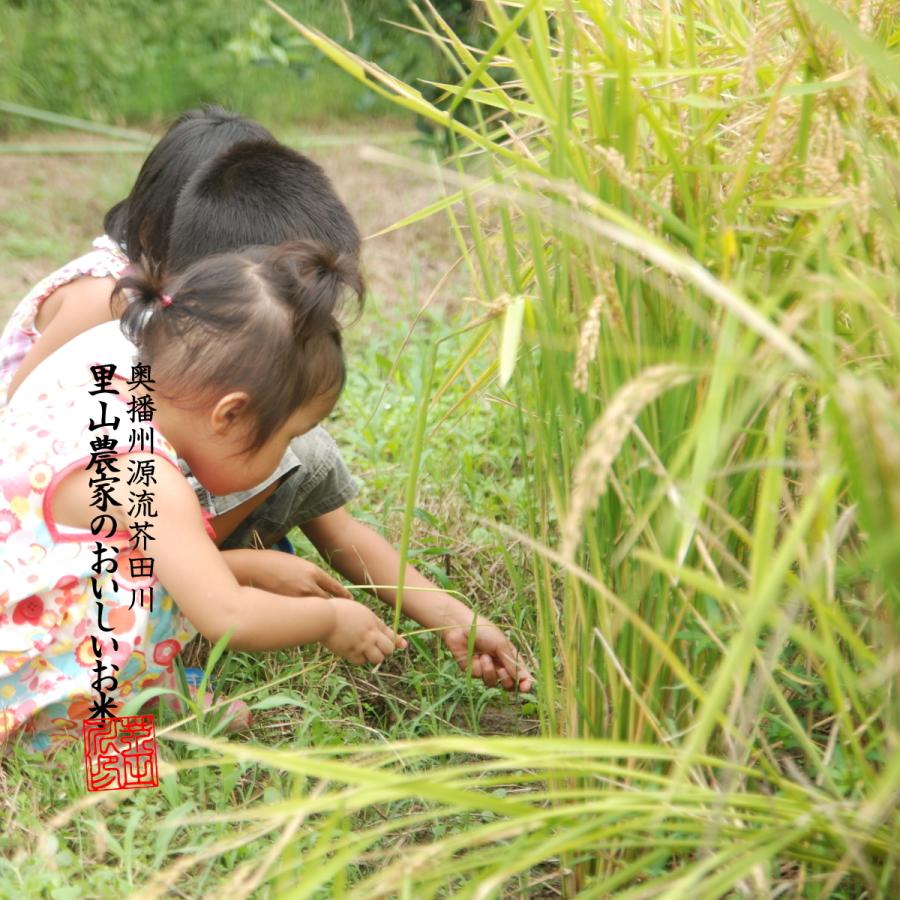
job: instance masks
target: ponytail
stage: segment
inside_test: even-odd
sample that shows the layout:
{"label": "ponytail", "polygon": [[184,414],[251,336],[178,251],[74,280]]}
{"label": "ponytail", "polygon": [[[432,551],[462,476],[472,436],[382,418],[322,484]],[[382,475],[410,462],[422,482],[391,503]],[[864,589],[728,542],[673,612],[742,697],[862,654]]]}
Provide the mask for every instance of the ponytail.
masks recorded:
{"label": "ponytail", "polygon": [[365,287],[355,259],[346,254],[338,253],[322,244],[305,241],[286,242],[268,250],[256,269],[259,276],[269,281],[274,292],[291,308],[293,315],[292,329],[296,338],[302,341],[304,334],[316,334],[333,327],[332,323],[341,321],[341,315],[349,304],[354,307],[346,324],[355,321],[361,314],[364,305]]}
{"label": "ponytail", "polygon": [[130,267],[127,274],[119,280],[114,288],[110,304],[114,314],[119,310],[121,328],[128,339],[137,346],[142,348],[146,331],[158,311],[173,304],[171,295],[167,293],[161,266],[152,266],[145,257],[139,265]]}

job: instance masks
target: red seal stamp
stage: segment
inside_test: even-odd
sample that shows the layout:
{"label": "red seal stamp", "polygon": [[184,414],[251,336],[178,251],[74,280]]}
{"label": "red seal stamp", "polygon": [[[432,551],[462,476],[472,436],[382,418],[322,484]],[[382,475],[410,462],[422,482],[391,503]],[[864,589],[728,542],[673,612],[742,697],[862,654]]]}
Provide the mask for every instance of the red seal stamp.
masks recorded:
{"label": "red seal stamp", "polygon": [[134,788],[157,787],[159,783],[154,715],[140,715],[83,720],[83,734],[86,778],[88,791],[101,791]]}

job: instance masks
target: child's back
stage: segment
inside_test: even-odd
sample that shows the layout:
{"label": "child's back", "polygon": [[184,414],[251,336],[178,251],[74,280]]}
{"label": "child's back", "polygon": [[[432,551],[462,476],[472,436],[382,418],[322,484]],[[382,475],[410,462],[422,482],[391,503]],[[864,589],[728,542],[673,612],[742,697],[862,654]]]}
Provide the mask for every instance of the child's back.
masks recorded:
{"label": "child's back", "polygon": [[[67,287],[70,295],[75,291],[99,291],[102,298],[108,298],[117,280],[122,277],[130,262],[122,248],[105,234],[94,240],[91,251],[67,263],[37,283],[16,307],[0,336],[0,407],[6,403],[8,388],[49,317],[56,312],[64,299],[61,295]],[[75,284],[90,279],[92,284]],[[76,304],[82,298],[71,297]]]}
{"label": "child's back", "polygon": [[[117,674],[124,695],[158,684],[171,672],[172,658],[196,631],[159,588],[156,577],[139,577],[141,554],[131,550],[128,531],[120,529],[103,541],[117,565],[117,584],[123,600],[132,598],[131,590],[156,591],[156,605],[119,603],[106,609],[108,635],[97,633],[95,596],[113,598],[112,575],[102,565],[91,584],[96,538],[91,532],[60,525],[54,518],[52,498],[62,479],[76,467],[83,470],[99,437],[110,439],[121,448],[128,448],[131,428],[127,408],[131,353],[112,352],[119,323],[109,322],[83,335],[101,354],[100,365],[117,360],[116,394],[108,397],[109,419],[118,419],[117,425],[91,431],[90,423],[98,414],[97,398],[89,394],[94,386],[88,366],[45,366],[29,387],[0,413],[0,609],[0,742],[27,722],[36,749],[49,749],[53,735],[57,744],[75,739],[80,720],[88,716],[91,671],[96,662],[92,638],[97,641],[105,663],[119,666]],[[162,435],[155,431],[154,452],[161,465],[177,466],[177,455]]]}

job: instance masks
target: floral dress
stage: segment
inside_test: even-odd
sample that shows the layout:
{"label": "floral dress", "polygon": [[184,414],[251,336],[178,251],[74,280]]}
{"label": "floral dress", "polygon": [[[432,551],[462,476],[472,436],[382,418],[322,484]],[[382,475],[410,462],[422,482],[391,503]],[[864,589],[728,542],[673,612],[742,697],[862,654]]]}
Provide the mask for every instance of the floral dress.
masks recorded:
{"label": "floral dress", "polygon": [[[120,708],[130,695],[153,685],[171,682],[173,662],[182,645],[196,633],[155,578],[130,578],[132,559],[140,557],[124,531],[103,539],[104,546],[118,548],[118,571],[98,577],[105,627],[113,629],[105,634],[97,627],[98,606],[90,578],[97,538],[90,532],[55,523],[51,509],[53,493],[65,476],[85,467],[90,457],[90,440],[105,432],[115,437],[119,447],[128,448],[131,425],[127,411],[129,368],[114,380],[122,399],[108,397],[110,413],[119,416],[120,426],[90,431],[87,424],[98,412],[97,398],[88,394],[94,382],[86,365],[55,381],[53,392],[32,393],[27,402],[14,401],[0,412],[0,744],[18,731],[34,749],[45,750],[81,739],[81,723],[97,695],[91,688],[96,662],[91,635],[99,637],[104,665],[117,664],[115,698]],[[177,465],[175,451],[160,432],[153,432],[158,465]],[[153,609],[132,603],[132,589],[154,587]],[[119,460],[120,478],[128,478],[127,461]],[[145,555],[152,557],[152,542]]]}
{"label": "floral dress", "polygon": [[109,277],[120,279],[129,265],[129,260],[117,243],[108,236],[104,235],[92,241],[92,251],[66,264],[39,282],[23,299],[14,310],[0,338],[0,406],[5,405],[9,385],[27,353],[31,348],[39,334],[36,328],[36,317],[43,302],[57,289],[77,279],[85,276],[98,278]]}

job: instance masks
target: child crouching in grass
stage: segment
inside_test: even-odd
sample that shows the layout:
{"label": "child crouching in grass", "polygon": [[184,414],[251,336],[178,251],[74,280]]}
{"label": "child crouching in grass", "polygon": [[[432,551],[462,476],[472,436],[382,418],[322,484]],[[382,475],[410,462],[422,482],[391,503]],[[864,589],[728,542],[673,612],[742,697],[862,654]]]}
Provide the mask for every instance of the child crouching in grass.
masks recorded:
{"label": "child crouching in grass", "polygon": [[[314,236],[335,252],[356,258],[360,239],[354,222],[321,169],[307,158],[269,139],[234,143],[197,166],[182,188],[165,243],[166,270],[175,274],[208,255],[253,244],[273,244]],[[277,466],[266,479],[243,492],[218,492],[194,477],[190,478],[204,508],[211,512],[217,542],[225,549],[251,548],[258,534],[264,548],[273,545],[298,525],[326,560],[353,584],[396,584],[401,562],[397,551],[375,531],[352,517],[347,506],[358,491],[333,440],[320,425],[290,442]],[[462,668],[489,685],[500,684],[508,690],[530,690],[532,680],[512,644],[496,626],[435,586],[411,566],[406,568],[403,612],[425,627],[436,631]],[[259,559],[251,554],[262,552],[243,549],[251,567],[266,568],[264,586],[279,594],[349,594],[314,564],[268,551]],[[65,324],[70,331],[66,345],[39,365],[38,371],[82,365],[99,338],[83,332],[98,320],[100,305],[94,304],[82,323],[78,306]],[[45,374],[34,380],[32,375],[10,389],[14,399],[21,392],[34,394]],[[108,330],[102,339],[109,351],[115,346],[128,356],[125,337]],[[374,590],[383,601],[395,605],[396,592],[388,587]],[[474,652],[469,659],[470,635]]]}
{"label": "child crouching in grass", "polygon": [[[23,727],[37,747],[71,739],[90,707],[94,660],[92,640],[102,643],[104,661],[118,666],[118,697],[163,681],[180,646],[197,630],[213,641],[231,631],[231,647],[254,651],[319,642],[353,663],[380,662],[404,642],[363,605],[345,597],[286,596],[245,584],[265,582],[264,560],[233,559],[215,548],[199,503],[176,462],[182,457],[205,486],[219,493],[247,489],[264,480],[278,464],[290,439],[311,429],[332,410],[344,382],[344,364],[335,310],[344,292],[361,293],[362,285],[352,261],[340,260],[313,244],[299,244],[216,257],[197,264],[163,291],[146,275],[125,279],[120,286],[134,295],[121,321],[156,383],[129,393],[130,366],[117,369],[105,427],[91,429],[98,401],[90,392],[97,369],[76,366],[54,371],[42,403],[26,393],[15,397],[0,419],[0,518],[5,523],[0,551],[0,648],[1,736]],[[119,449],[110,463],[122,472],[101,521],[104,544],[118,550],[118,589],[106,566],[96,571],[97,508],[91,505],[93,472],[86,467],[104,437],[114,439]],[[127,403],[142,394],[153,397],[153,453],[129,451]],[[151,488],[155,500],[154,539],[146,553],[134,548],[128,533],[146,514],[135,500],[143,487]],[[103,331],[120,328],[112,323],[94,328],[95,366],[108,362]],[[157,589],[153,603],[129,604],[132,590]],[[150,557],[154,560],[152,576],[138,562]]]}
{"label": "child crouching in grass", "polygon": [[[336,311],[343,295],[361,293],[362,285],[354,263],[308,242],[271,249],[258,249],[201,260],[164,287],[145,274],[123,280],[118,291],[132,293],[120,325],[138,351],[123,354],[118,322],[100,325],[81,336],[82,365],[52,365],[52,357],[34,371],[0,417],[0,740],[22,730],[35,748],[44,749],[76,740],[82,719],[90,715],[96,640],[102,647],[104,661],[117,665],[119,699],[168,680],[175,655],[196,631],[213,641],[230,632],[230,647],[254,652],[318,642],[353,663],[379,663],[406,642],[363,605],[328,591],[273,591],[272,556],[284,562],[274,581],[289,588],[301,561],[280,553],[218,550],[196,495],[177,464],[183,459],[199,482],[216,496],[255,488],[277,468],[291,440],[310,431],[332,411],[346,375]],[[111,573],[96,570],[97,510],[92,504],[90,454],[101,438],[113,439],[118,447],[113,463],[122,473],[102,522],[104,544],[118,551],[117,591]],[[148,394],[155,405],[152,451],[129,449],[127,402]],[[148,464],[153,464],[154,540],[147,552],[135,548],[129,535],[143,515],[134,497]],[[91,429],[98,398],[91,395],[98,366],[116,361],[108,425]],[[154,385],[129,391],[127,384],[137,360],[150,367]],[[146,592],[155,587],[153,605],[129,603],[134,591]],[[140,562],[152,556],[153,574]],[[106,630],[97,626],[100,605]],[[308,583],[306,567],[296,582]]]}
{"label": "child crouching in grass", "polygon": [[[169,257],[171,267],[176,270],[214,248],[238,247],[251,242],[276,243],[294,238],[313,221],[327,245],[356,256],[360,241],[354,221],[312,161],[279,144],[256,141],[233,146],[201,165],[182,190],[172,224]],[[204,505],[216,514],[213,523],[222,548],[250,547],[257,537],[264,547],[271,547],[298,525],[325,560],[352,584],[395,585],[401,567],[398,551],[373,529],[354,518],[347,507],[358,491],[333,440],[322,426],[292,441],[272,482],[252,495],[204,496]],[[530,691],[533,681],[521,657],[500,629],[408,566],[405,571],[402,612],[423,626],[436,631],[461,667],[490,686],[498,684],[508,690]],[[373,592],[390,606],[396,604],[396,590],[380,587]],[[285,569],[285,561],[272,559],[273,570]],[[328,590],[319,579],[306,589]],[[307,210],[302,218],[296,210]]]}

